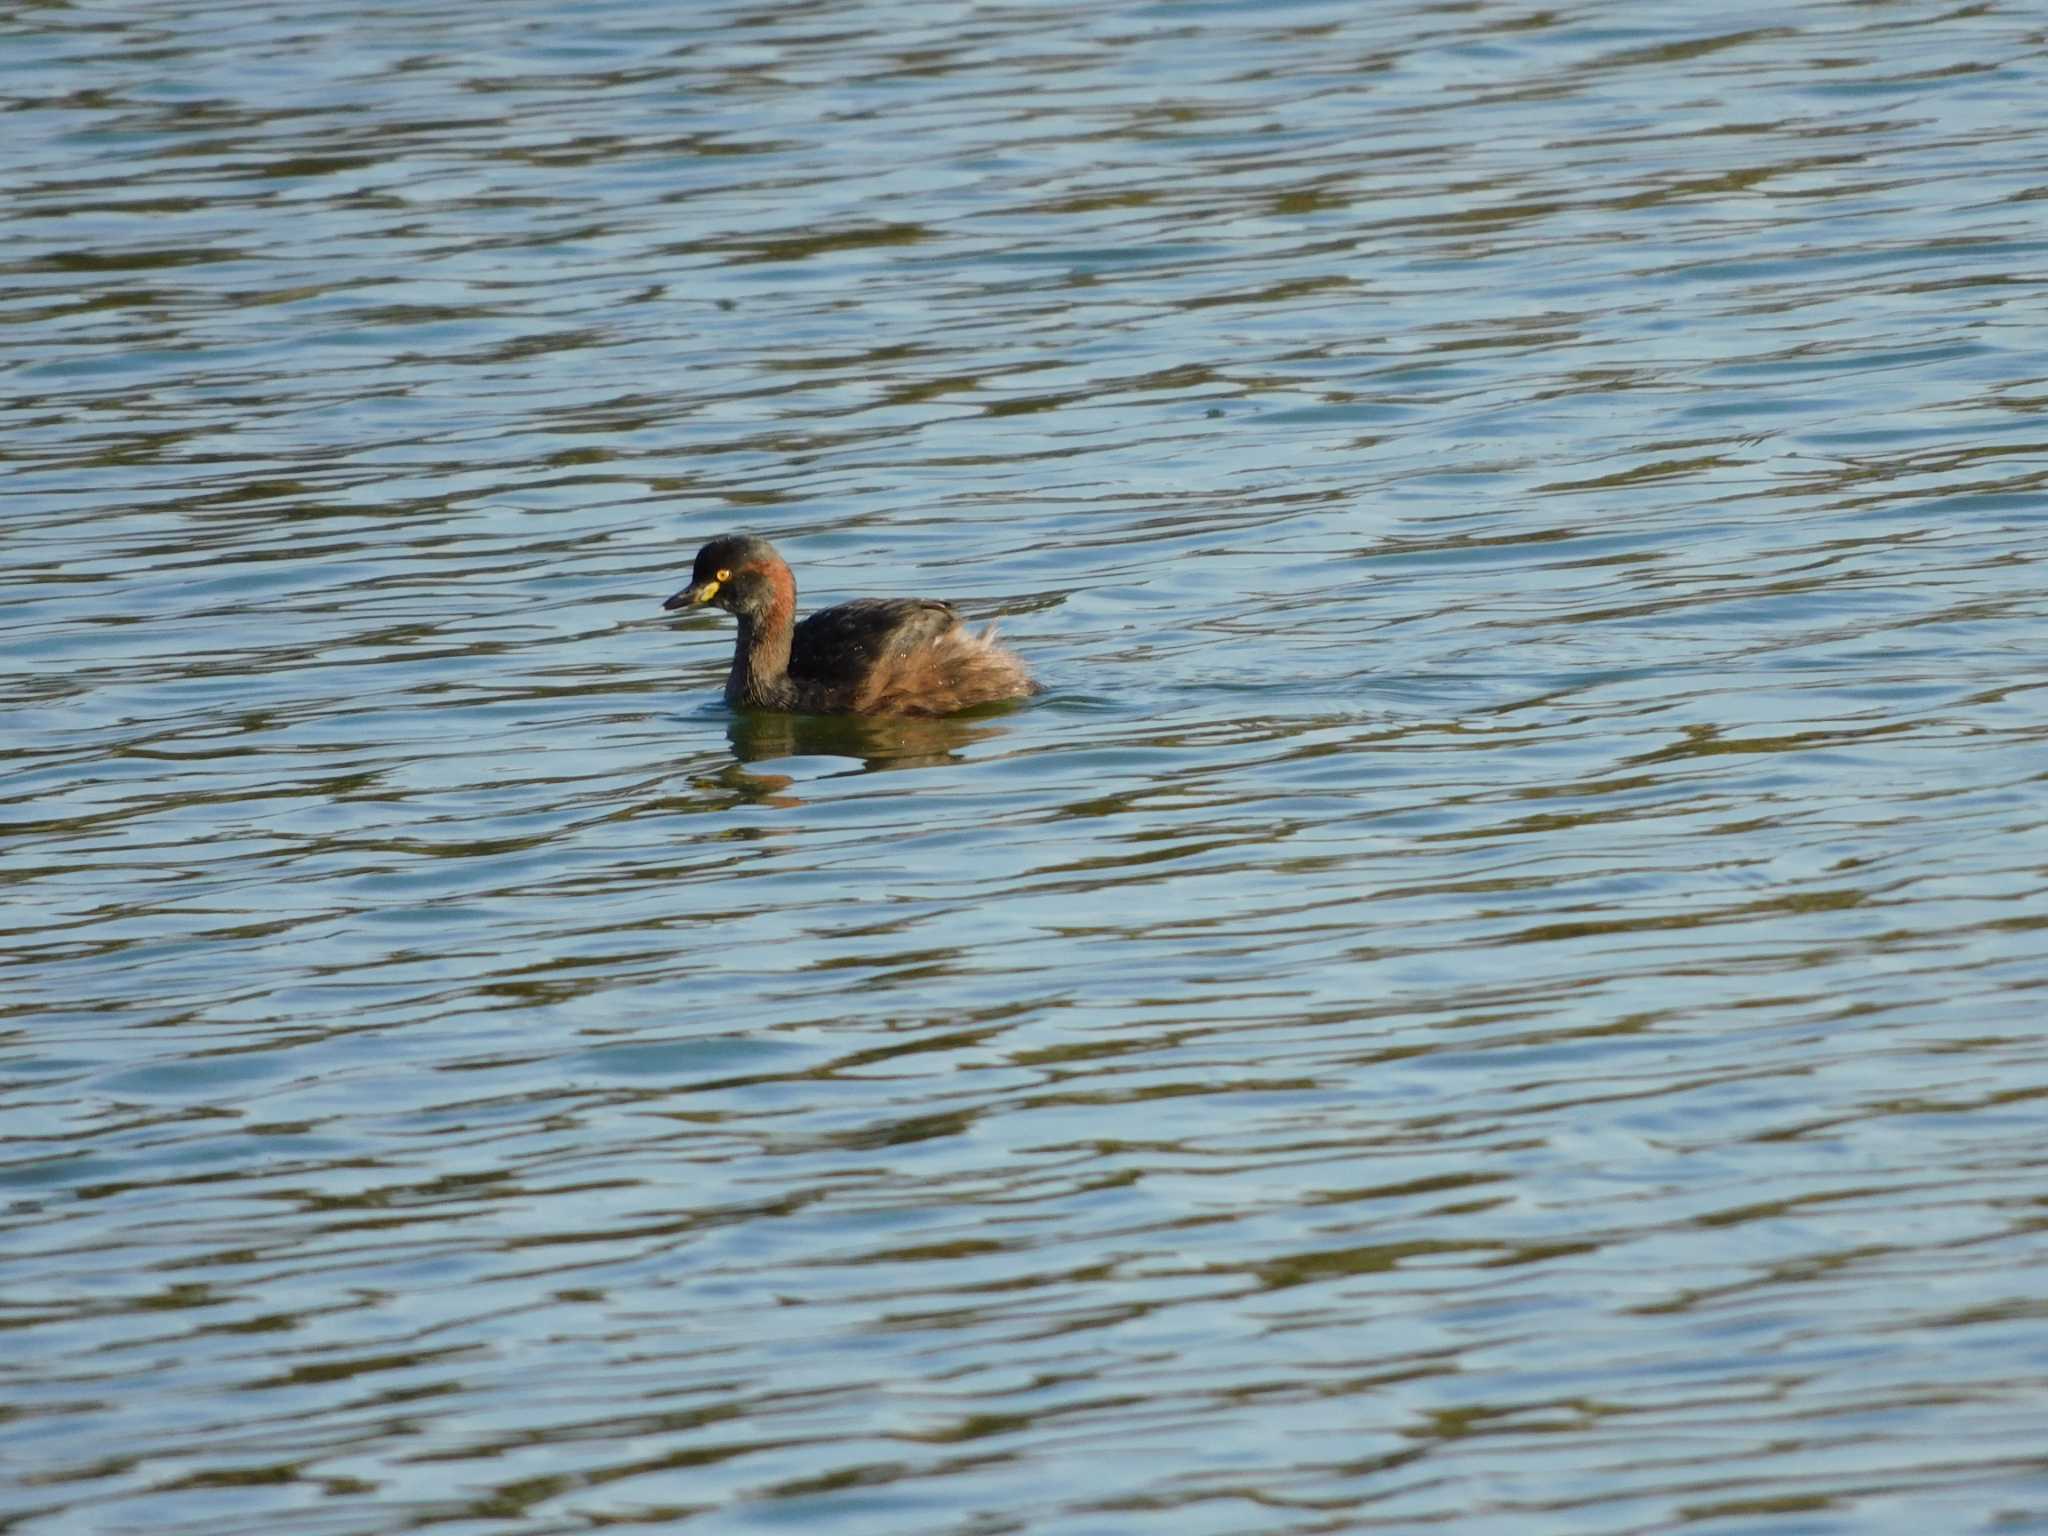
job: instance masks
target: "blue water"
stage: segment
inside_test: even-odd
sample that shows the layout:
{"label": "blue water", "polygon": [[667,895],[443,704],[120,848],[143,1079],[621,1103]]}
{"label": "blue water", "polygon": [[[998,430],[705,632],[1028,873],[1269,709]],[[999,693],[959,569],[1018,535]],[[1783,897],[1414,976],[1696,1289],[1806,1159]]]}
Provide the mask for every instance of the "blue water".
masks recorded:
{"label": "blue water", "polygon": [[[2043,201],[2048,39],[2025,9],[1868,6],[1506,8],[873,4],[293,9],[169,0],[0,18],[0,883],[0,1528],[24,1536],[678,1529],[919,1533],[1699,1532],[1701,1536],[2048,1531],[2048,1048],[2040,1025],[2048,903],[2048,455]],[[777,539],[812,606],[863,593],[940,594],[1001,627],[1049,689],[1010,711],[949,721],[825,721],[728,713],[729,620],[660,612],[705,538],[742,527]]]}

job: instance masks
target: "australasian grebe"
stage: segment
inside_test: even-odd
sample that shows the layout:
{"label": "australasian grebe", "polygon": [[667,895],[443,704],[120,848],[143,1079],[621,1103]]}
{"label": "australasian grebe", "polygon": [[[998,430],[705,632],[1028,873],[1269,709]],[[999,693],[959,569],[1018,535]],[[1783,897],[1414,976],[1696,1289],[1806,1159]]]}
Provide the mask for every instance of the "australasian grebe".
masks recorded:
{"label": "australasian grebe", "polygon": [[931,599],[863,598],[839,604],[795,623],[796,584],[787,564],[766,540],[742,534],[716,538],[699,550],[689,585],[665,601],[668,610],[712,604],[734,614],[738,621],[737,647],[724,694],[733,707],[825,714],[936,716],[1039,691],[1020,659],[993,640],[993,626],[979,635],[969,630],[949,603]]}

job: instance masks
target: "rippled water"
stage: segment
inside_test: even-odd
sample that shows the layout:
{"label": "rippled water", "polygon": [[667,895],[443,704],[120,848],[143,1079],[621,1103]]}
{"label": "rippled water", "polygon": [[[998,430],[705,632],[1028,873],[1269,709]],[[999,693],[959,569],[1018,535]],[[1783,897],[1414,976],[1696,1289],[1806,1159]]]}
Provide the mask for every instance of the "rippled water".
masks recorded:
{"label": "rippled water", "polygon": [[[2031,6],[981,5],[274,6],[162,2],[18,8],[0,23],[0,762],[0,1529],[21,1533],[794,1528],[878,1532],[2048,1532],[2048,813],[2048,311],[2048,26]],[[720,703],[727,621],[659,612],[704,537],[736,527],[776,536],[813,603],[866,592],[942,593],[1001,623],[1050,691],[1008,713],[912,724],[731,717]]]}

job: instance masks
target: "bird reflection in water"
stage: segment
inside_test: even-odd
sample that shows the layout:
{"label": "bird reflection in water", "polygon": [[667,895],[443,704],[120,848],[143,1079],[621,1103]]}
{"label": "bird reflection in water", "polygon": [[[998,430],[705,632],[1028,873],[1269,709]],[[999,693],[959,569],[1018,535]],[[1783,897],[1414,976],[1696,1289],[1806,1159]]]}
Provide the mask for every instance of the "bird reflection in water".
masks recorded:
{"label": "bird reflection in water", "polygon": [[840,757],[860,760],[866,772],[937,766],[961,761],[964,748],[1003,734],[1001,724],[991,718],[818,716],[759,711],[737,711],[729,721],[728,738],[738,762],[745,764],[795,757]]}

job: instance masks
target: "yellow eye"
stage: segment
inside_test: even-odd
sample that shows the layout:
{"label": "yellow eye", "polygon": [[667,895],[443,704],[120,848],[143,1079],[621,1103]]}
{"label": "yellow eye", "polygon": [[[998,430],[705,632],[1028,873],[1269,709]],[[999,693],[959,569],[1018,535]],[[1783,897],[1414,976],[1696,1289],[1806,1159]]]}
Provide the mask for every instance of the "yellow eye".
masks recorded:
{"label": "yellow eye", "polygon": [[720,569],[716,574],[715,579],[721,583],[725,583],[731,579],[731,573],[729,569]]}

